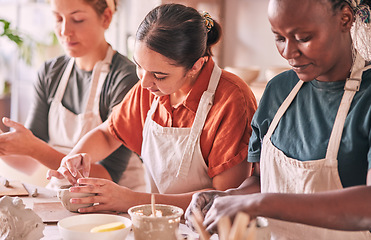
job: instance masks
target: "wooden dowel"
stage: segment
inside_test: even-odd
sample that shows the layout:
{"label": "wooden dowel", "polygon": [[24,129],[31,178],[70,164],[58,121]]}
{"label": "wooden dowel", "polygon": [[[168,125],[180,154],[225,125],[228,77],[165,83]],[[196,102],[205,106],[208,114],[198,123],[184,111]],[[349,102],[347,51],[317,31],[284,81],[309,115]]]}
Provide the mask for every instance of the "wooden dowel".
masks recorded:
{"label": "wooden dowel", "polygon": [[211,236],[206,230],[203,224],[203,218],[201,212],[198,210],[194,210],[192,216],[191,214],[190,219],[196,230],[199,233],[200,237],[201,240],[209,240]]}
{"label": "wooden dowel", "polygon": [[250,225],[247,229],[244,236],[243,240],[255,240],[256,238],[256,231],[257,229],[256,224],[256,220],[252,220],[250,223]]}
{"label": "wooden dowel", "polygon": [[222,217],[221,217],[217,224],[218,228],[218,232],[219,240],[228,240],[231,228],[231,221],[229,217],[228,216],[224,216]]}
{"label": "wooden dowel", "polygon": [[156,212],[155,201],[155,197],[153,193],[151,196],[151,205],[152,213],[153,217],[156,217]]}
{"label": "wooden dowel", "polygon": [[249,223],[250,219],[249,215],[243,212],[239,212],[236,216],[230,232],[229,239],[230,240],[241,240],[244,235],[244,234]]}

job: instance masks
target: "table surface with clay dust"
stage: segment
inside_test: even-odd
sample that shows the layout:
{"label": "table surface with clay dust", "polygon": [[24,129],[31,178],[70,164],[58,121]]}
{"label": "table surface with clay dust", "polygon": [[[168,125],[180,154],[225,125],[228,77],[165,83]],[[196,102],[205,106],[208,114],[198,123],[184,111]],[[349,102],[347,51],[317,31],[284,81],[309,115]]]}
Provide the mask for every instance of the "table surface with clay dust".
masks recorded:
{"label": "table surface with clay dust", "polygon": [[[28,192],[33,193],[36,187],[38,194],[36,197],[26,196],[20,196],[27,208],[33,209],[42,219],[45,224],[44,236],[41,240],[62,240],[61,236],[58,229],[57,222],[63,218],[79,214],[80,213],[73,213],[63,208],[57,197],[57,193],[55,191],[40,187],[28,184],[24,184],[24,185]],[[190,230],[185,224],[181,223],[180,226],[180,233],[183,235],[189,235],[198,240],[198,235]],[[128,235],[127,240],[134,240],[134,236],[132,232]],[[211,239],[214,240],[218,240],[217,235],[214,234]],[[130,216],[126,213],[120,215],[130,218]]]}

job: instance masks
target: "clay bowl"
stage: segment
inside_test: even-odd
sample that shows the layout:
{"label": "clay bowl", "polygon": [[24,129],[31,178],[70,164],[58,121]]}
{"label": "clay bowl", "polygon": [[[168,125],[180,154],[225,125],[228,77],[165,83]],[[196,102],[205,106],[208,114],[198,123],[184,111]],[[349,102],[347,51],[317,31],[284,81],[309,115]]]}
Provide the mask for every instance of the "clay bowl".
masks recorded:
{"label": "clay bowl", "polygon": [[260,68],[257,66],[251,66],[247,67],[226,67],[223,69],[234,74],[238,76],[248,84],[249,84],[255,81],[258,77],[260,72]]}
{"label": "clay bowl", "polygon": [[82,198],[96,195],[93,193],[82,193],[70,192],[69,189],[72,185],[62,185],[57,191],[57,195],[61,202],[64,207],[68,210],[72,212],[78,212],[78,209],[81,208],[88,207],[93,205],[93,203],[87,204],[74,204],[70,203],[70,199],[73,198]]}
{"label": "clay bowl", "polygon": [[183,210],[180,208],[175,206],[160,204],[155,204],[156,210],[161,212],[163,216],[151,216],[152,213],[151,204],[147,204],[143,205],[135,206],[127,210],[131,218],[134,235],[136,240],[164,240],[162,239],[171,240],[177,240],[176,231],[178,230],[181,216],[183,215]]}
{"label": "clay bowl", "polygon": [[291,69],[290,67],[280,66],[274,66],[267,68],[265,71],[265,76],[267,81],[271,80],[274,77],[279,74],[283,72]]}
{"label": "clay bowl", "polygon": [[[59,221],[58,224],[59,231],[61,235],[64,240],[82,240],[86,239],[93,240],[102,240],[106,239],[113,240],[125,240],[129,233],[132,225],[131,220],[125,217],[116,215],[108,214],[84,214],[82,215],[77,215],[65,218]],[[105,224],[112,223],[114,222],[123,222],[126,226],[125,228],[112,231],[91,233],[90,230],[94,227]]]}

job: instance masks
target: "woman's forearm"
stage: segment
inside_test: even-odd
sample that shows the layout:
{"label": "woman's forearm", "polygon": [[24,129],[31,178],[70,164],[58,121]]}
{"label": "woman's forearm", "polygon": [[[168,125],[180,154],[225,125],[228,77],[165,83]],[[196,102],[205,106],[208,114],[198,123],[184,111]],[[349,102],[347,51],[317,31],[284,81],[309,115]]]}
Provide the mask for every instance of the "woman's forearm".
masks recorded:
{"label": "woman's forearm", "polygon": [[21,172],[28,175],[32,175],[38,168],[41,165],[38,161],[31,157],[24,155],[12,155],[8,156],[1,156],[0,159],[4,162],[11,167],[16,169]]}
{"label": "woman's forearm", "polygon": [[105,122],[96,128],[87,133],[76,145],[68,155],[72,155],[78,153],[88,153],[91,157],[92,163],[99,161],[105,158],[120,146],[121,144],[117,139],[108,132],[108,124]]}
{"label": "woman's forearm", "polygon": [[261,199],[259,205],[255,210],[251,210],[256,215],[293,222],[301,223],[310,225],[339,230],[371,230],[371,210],[370,206],[371,198],[371,186],[358,186],[340,190],[313,194],[261,194]]}
{"label": "woman's forearm", "polygon": [[33,140],[28,143],[27,147],[24,147],[23,150],[16,154],[6,155],[1,157],[7,164],[27,174],[32,174],[34,169],[35,171],[38,166],[38,162],[43,165],[51,169],[57,170],[60,165],[61,159],[66,155],[56,150],[52,147],[40,139],[34,137]]}
{"label": "woman's forearm", "polygon": [[62,153],[58,151],[48,144],[40,139],[38,139],[34,142],[33,146],[34,145],[32,152],[30,152],[29,156],[35,159],[42,164],[51,169],[57,170],[60,165],[60,163],[65,154]]}
{"label": "woman's forearm", "polygon": [[260,167],[259,163],[254,163],[254,170],[253,175],[245,179],[245,181],[241,183],[241,185],[237,188],[230,189],[226,191],[229,195],[240,195],[256,193],[260,193]]}

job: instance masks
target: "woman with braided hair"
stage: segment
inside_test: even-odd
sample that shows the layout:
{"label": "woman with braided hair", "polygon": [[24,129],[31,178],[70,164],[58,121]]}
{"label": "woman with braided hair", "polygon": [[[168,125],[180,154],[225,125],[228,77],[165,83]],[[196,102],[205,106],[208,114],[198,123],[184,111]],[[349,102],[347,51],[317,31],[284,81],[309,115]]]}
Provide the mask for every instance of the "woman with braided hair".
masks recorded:
{"label": "woman with braided hair", "polygon": [[140,81],[114,110],[108,120],[91,132],[79,142],[69,155],[64,158],[58,172],[51,172],[51,175],[62,177],[62,173],[70,182],[86,185],[72,188],[71,191],[97,193],[94,197],[71,199],[75,203],[98,203],[91,207],[78,209],[82,213],[108,210],[117,211],[126,211],[129,207],[140,204],[150,203],[151,194],[135,192],[105,180],[93,178],[78,178],[78,170],[85,171],[83,175],[88,176],[90,163],[112,152],[118,145],[123,144],[141,156],[146,167],[151,193],[155,193],[156,202],[170,204],[186,208],[190,202],[193,192],[213,189],[222,190],[239,186],[251,172],[251,163],[246,162],[248,143],[251,133],[250,123],[256,108],[256,101],[252,92],[246,84],[237,76],[222,70],[213,62],[211,48],[220,39],[221,27],[206,13],[201,14],[193,8],[178,4],[165,4],[157,7],[147,14],[137,30],[134,52],[134,59]]}
{"label": "woman with braided hair", "polygon": [[268,84],[252,122],[253,133],[250,139],[248,160],[255,164],[253,176],[247,179],[239,188],[222,192],[213,191],[195,194],[186,214],[186,218],[197,208],[205,214],[204,224],[208,226],[208,231],[215,231],[217,223],[221,216],[226,215],[233,218],[238,211],[244,211],[252,217],[260,216],[268,218],[273,239],[371,239],[371,207],[371,106],[370,1],[310,0],[269,0],[268,14],[277,49],[293,68],[273,78]]}

